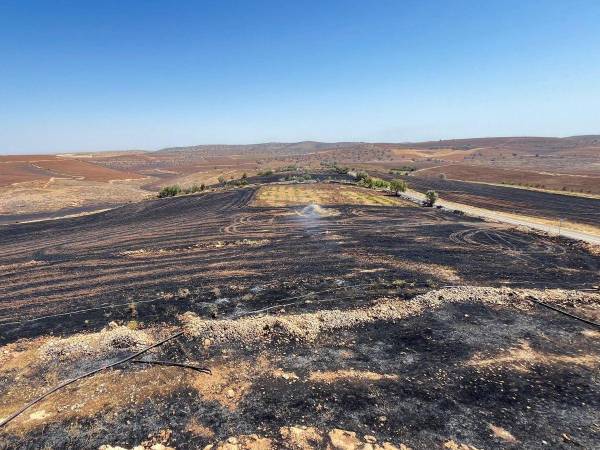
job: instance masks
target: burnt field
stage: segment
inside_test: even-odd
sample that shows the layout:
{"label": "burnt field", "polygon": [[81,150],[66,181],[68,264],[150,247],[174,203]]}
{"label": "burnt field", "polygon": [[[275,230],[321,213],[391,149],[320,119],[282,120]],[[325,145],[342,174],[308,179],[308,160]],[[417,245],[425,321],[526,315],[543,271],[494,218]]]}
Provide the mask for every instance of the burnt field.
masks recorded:
{"label": "burnt field", "polygon": [[[307,285],[331,275],[350,280],[388,276],[437,285],[468,284],[498,286],[583,288],[593,286],[599,260],[576,248],[572,242],[509,229],[504,226],[407,204],[399,208],[370,206],[338,206],[333,217],[306,217],[297,213],[303,208],[265,208],[249,206],[254,194],[253,188],[220,193],[143,202],[90,216],[47,222],[5,226],[0,229],[0,266],[2,270],[2,287],[0,291],[0,311],[26,317],[130,300],[132,296],[173,292],[189,285],[225,288],[234,284],[243,287],[269,282],[275,275],[264,267],[276,262],[277,279],[302,278]],[[568,267],[570,275],[566,280],[558,276]]]}
{"label": "burnt field", "polygon": [[409,184],[410,188],[423,192],[430,190],[436,190],[443,199],[482,208],[512,213],[558,220],[560,218],[572,222],[596,226],[600,223],[600,200],[596,199],[556,194],[506,187],[414,176],[405,177]]}
{"label": "burnt field", "polygon": [[[213,443],[215,448],[333,448],[341,441],[378,448],[544,448],[597,447],[600,391],[596,375],[600,364],[599,331],[527,301],[529,293],[596,321],[600,316],[598,294],[581,292],[597,287],[600,259],[572,241],[523,232],[509,227],[397,201],[387,206],[332,204],[322,208],[298,206],[261,206],[255,188],[235,190],[141,202],[90,216],[0,227],[0,419],[60,382],[121,358],[178,331],[186,334],[145,355],[147,359],[189,362],[210,368],[210,375],[179,367],[129,363],[75,383],[36,405],[0,430],[0,448],[97,448],[103,444],[148,448],[158,443],[177,448],[196,448]],[[271,196],[289,194],[281,190],[265,192]],[[294,200],[277,196],[277,203]]]}

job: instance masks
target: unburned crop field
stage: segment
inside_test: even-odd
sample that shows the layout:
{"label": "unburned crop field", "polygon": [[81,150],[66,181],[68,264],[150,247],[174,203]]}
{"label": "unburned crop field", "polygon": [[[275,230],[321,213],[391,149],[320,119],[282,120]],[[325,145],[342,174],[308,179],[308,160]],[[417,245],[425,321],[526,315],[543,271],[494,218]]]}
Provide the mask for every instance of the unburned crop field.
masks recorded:
{"label": "unburned crop field", "polygon": [[278,185],[264,186],[259,189],[257,193],[253,204],[257,206],[293,206],[313,204],[324,205],[362,205],[385,206],[406,206],[411,204],[396,197],[384,195],[365,189],[346,187],[342,187],[338,185],[322,184],[298,184],[296,185]]}
{"label": "unburned crop field", "polygon": [[530,294],[592,320],[600,319],[600,297],[596,291],[600,259],[572,241],[525,232],[431,208],[349,204],[342,185],[312,186],[294,199],[331,189],[319,202],[326,214],[303,214],[305,206],[260,206],[257,188],[248,188],[141,202],[90,216],[0,227],[0,419],[61,382],[127,356],[174,333],[184,331],[183,335],[144,355],[142,359],[190,363],[211,369],[210,375],[180,367],[127,363],[74,383],[32,407],[0,430],[0,448],[97,448],[104,443],[129,448],[159,444],[183,449],[221,443],[250,448],[331,448],[339,441],[399,448],[515,448],[568,448],[572,445],[596,448],[600,406],[598,331],[572,319],[532,304],[526,297]]}

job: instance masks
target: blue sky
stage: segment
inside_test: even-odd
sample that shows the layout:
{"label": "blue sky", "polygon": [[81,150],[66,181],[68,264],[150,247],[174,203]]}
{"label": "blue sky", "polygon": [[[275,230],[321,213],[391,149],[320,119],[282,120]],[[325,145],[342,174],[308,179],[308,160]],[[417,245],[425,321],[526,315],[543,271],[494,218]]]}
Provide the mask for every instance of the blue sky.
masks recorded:
{"label": "blue sky", "polygon": [[152,149],[175,145],[312,140],[351,140],[397,142],[462,137],[521,135],[566,135],[600,133],[600,1],[295,1],[59,1],[4,0],[0,2],[0,153],[81,151],[119,149]]}

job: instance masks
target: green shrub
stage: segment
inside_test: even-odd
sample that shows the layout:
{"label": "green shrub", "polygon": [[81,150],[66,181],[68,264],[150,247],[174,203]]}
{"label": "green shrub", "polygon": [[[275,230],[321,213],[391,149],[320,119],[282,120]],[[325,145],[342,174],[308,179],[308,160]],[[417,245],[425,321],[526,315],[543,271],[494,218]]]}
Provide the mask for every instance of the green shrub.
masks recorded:
{"label": "green shrub", "polygon": [[433,207],[439,197],[437,192],[432,190],[428,190],[425,195],[427,200],[426,201],[426,205],[430,207]]}
{"label": "green shrub", "polygon": [[[372,189],[378,188],[383,189],[390,189],[390,183],[387,181],[379,178],[373,177],[367,175],[359,177],[358,184],[365,187]],[[359,174],[362,175],[363,173]]]}
{"label": "green shrub", "polygon": [[405,180],[395,179],[390,182],[390,189],[397,195],[401,192],[405,192],[407,188],[407,184]]}
{"label": "green shrub", "polygon": [[364,171],[358,171],[356,175],[356,177],[359,182],[365,180],[365,179],[370,178],[368,173]]}
{"label": "green shrub", "polygon": [[161,189],[158,195],[159,198],[171,197],[174,196],[179,195],[182,191],[181,187],[177,185],[172,185],[174,186],[166,186]]}
{"label": "green shrub", "polygon": [[300,182],[307,181],[312,179],[312,177],[310,174],[298,175],[294,175],[290,174],[280,180],[282,181],[287,181]]}
{"label": "green shrub", "polygon": [[412,172],[416,170],[417,169],[413,166],[405,165],[398,168],[392,168],[389,173],[392,174],[396,174],[396,173],[400,174],[404,174],[408,172]]}
{"label": "green shrub", "polygon": [[271,169],[268,169],[258,172],[258,175],[261,176],[268,176],[273,174],[275,172]]}
{"label": "green shrub", "polygon": [[195,184],[193,185],[189,187],[183,188],[181,192],[184,194],[188,194],[200,192],[204,190],[206,185],[202,184],[199,186]]}
{"label": "green shrub", "polygon": [[335,163],[332,167],[332,170],[339,174],[346,174],[349,172],[349,168],[347,167],[341,167],[336,164]]}
{"label": "green shrub", "polygon": [[296,165],[287,165],[289,166],[284,166],[277,169],[277,172],[281,172],[298,171],[299,169],[300,168]]}

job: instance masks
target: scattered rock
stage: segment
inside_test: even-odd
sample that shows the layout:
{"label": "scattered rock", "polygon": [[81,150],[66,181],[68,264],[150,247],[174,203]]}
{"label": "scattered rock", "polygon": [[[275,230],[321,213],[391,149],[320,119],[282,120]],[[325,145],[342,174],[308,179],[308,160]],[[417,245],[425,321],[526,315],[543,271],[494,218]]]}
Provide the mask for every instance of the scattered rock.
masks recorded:
{"label": "scattered rock", "polygon": [[299,426],[283,427],[279,429],[280,439],[272,439],[261,437],[254,434],[230,437],[224,441],[207,445],[203,450],[273,450],[281,448],[300,450],[322,449],[329,450],[412,450],[403,444],[398,447],[388,442],[377,444],[377,439],[373,436],[367,436],[363,439],[358,438],[355,432],[339,429],[335,429],[325,432],[313,427]]}
{"label": "scattered rock", "polygon": [[510,432],[503,428],[489,423],[488,425],[494,436],[499,438],[507,442],[514,443],[518,442],[518,441]]}
{"label": "scattered rock", "polygon": [[358,448],[361,443],[361,441],[356,437],[356,433],[339,429],[333,429],[327,434],[328,442],[332,449],[339,450],[353,450]]}
{"label": "scattered rock", "polygon": [[45,361],[53,361],[57,360],[62,361],[86,357],[96,357],[101,355],[106,356],[117,351],[127,349],[136,349],[148,345],[153,341],[145,331],[131,329],[125,326],[114,326],[112,321],[108,328],[96,333],[86,333],[78,334],[65,338],[53,338],[39,348],[40,358]]}
{"label": "scattered rock", "polygon": [[37,411],[30,414],[29,417],[30,420],[42,420],[48,417],[52,416],[52,414],[51,413],[47,413],[44,409]]}
{"label": "scattered rock", "polygon": [[443,448],[450,450],[480,450],[475,447],[467,444],[459,443],[456,442],[452,440],[448,440],[443,444]]}
{"label": "scattered rock", "polygon": [[243,435],[235,437],[229,437],[226,441],[205,446],[203,450],[272,450],[276,448],[272,445],[272,441],[268,438],[260,437],[254,434],[250,435]]}
{"label": "scattered rock", "polygon": [[526,295],[533,295],[549,303],[573,302],[577,305],[586,305],[597,308],[600,303],[600,294],[580,291],[567,291],[558,289],[544,290],[474,287],[465,286],[433,290],[407,301],[400,299],[383,297],[367,307],[345,310],[324,310],[310,313],[273,315],[216,321],[200,319],[196,314],[187,313],[179,317],[191,335],[200,336],[210,336],[214,343],[237,342],[248,344],[267,345],[275,340],[294,342],[312,342],[322,333],[335,331],[383,321],[390,322],[416,316],[451,303],[479,303],[497,305],[508,305],[524,310],[532,308],[532,303],[525,300]]}
{"label": "scattered rock", "polygon": [[177,292],[177,294],[178,298],[183,299],[187,298],[189,297],[191,293],[189,289],[185,288],[179,288]]}
{"label": "scattered rock", "polygon": [[324,438],[320,432],[315,427],[284,427],[280,428],[280,435],[284,442],[288,444],[290,448],[301,450],[317,448],[321,446]]}

